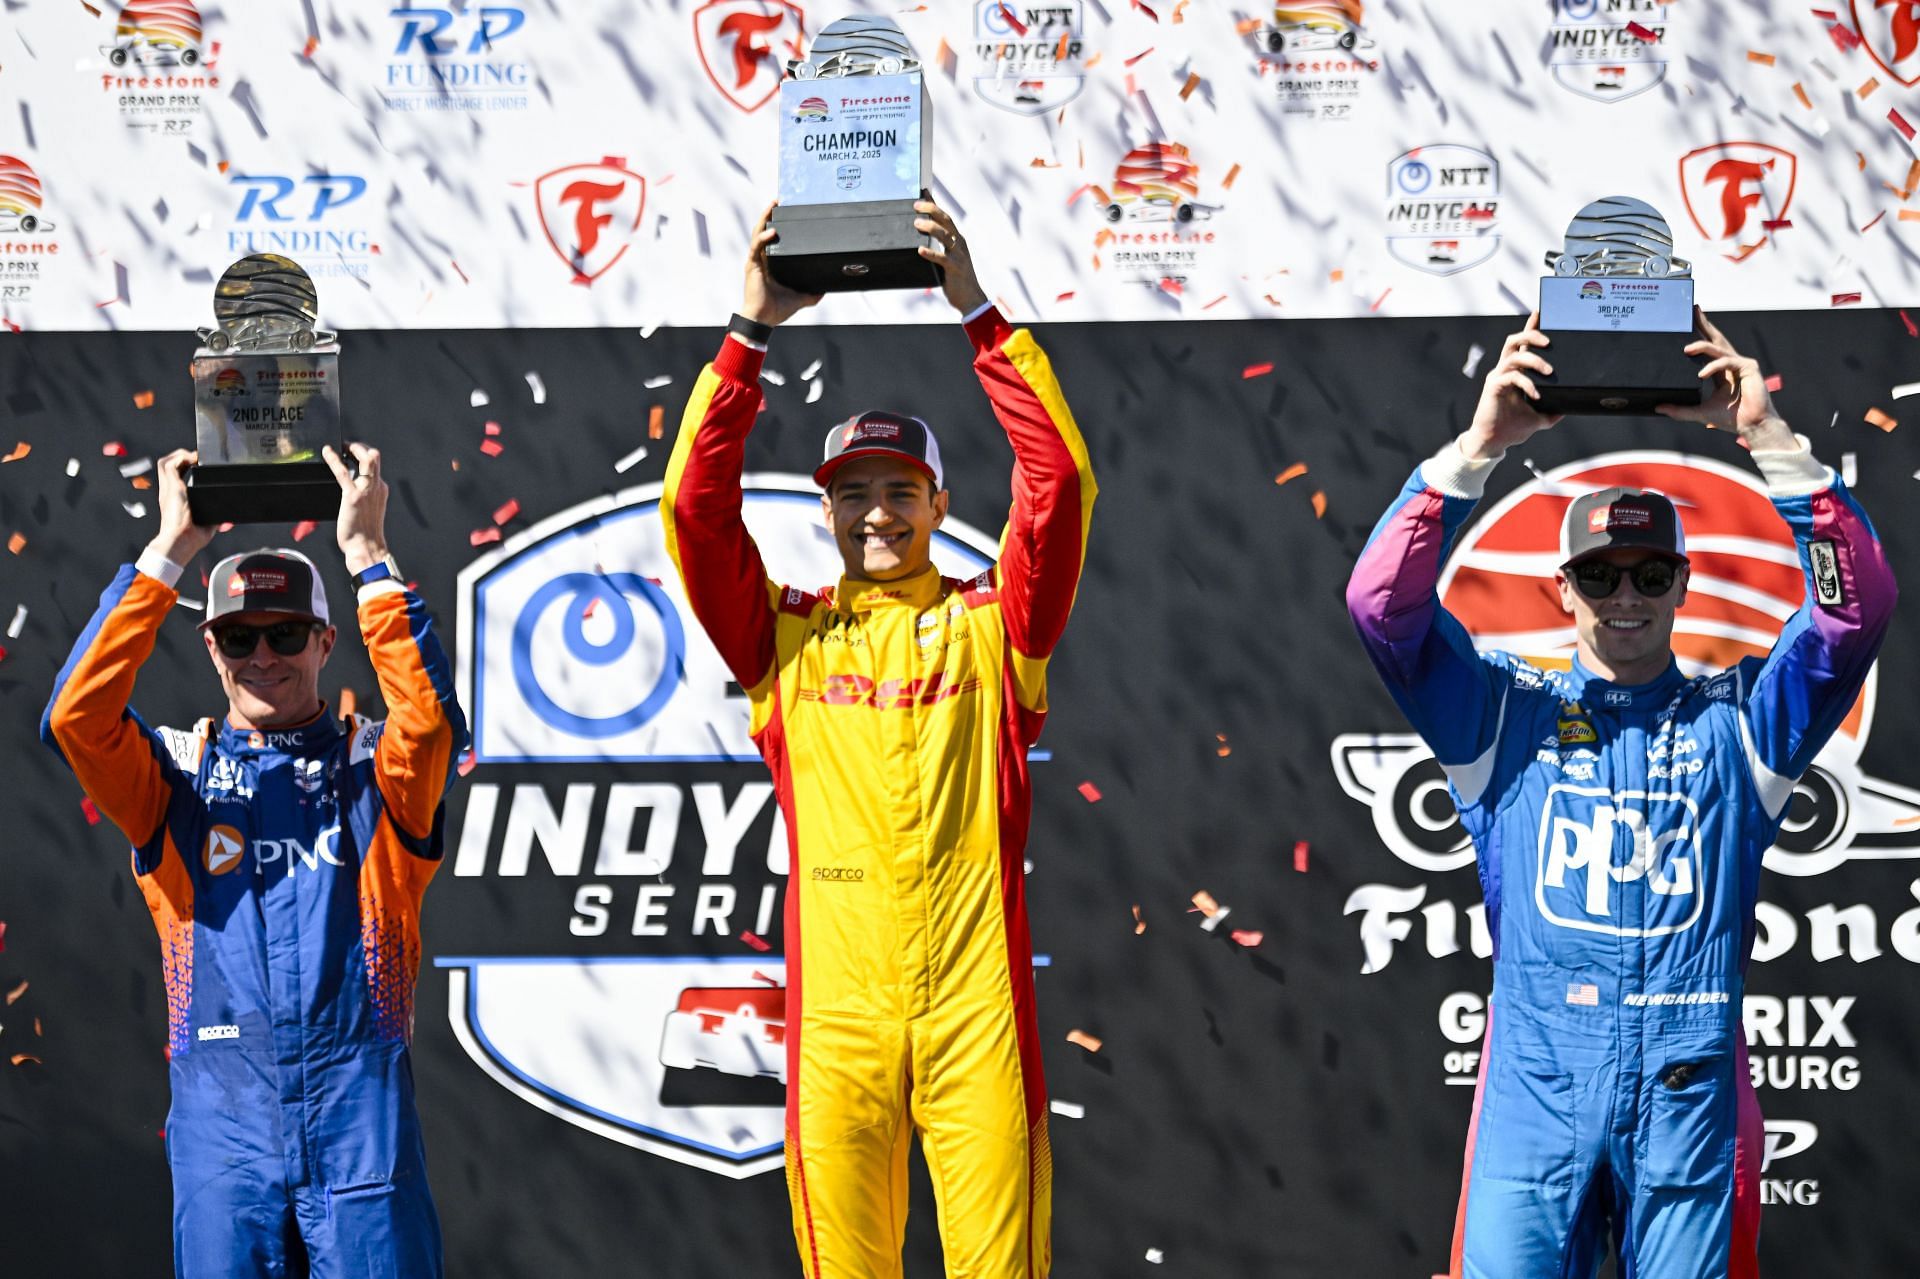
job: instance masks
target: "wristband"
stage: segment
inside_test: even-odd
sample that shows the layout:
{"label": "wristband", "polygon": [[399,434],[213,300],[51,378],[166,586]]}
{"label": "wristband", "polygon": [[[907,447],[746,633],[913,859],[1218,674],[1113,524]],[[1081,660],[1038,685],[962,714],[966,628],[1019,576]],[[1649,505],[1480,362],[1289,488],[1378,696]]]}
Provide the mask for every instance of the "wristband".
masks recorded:
{"label": "wristband", "polygon": [[728,332],[756,349],[765,350],[774,331],[774,326],[753,320],[737,313],[732,316],[728,326]]}
{"label": "wristband", "polygon": [[379,581],[387,580],[400,581],[397,566],[390,555],[385,558],[352,575],[356,589],[363,588]]}

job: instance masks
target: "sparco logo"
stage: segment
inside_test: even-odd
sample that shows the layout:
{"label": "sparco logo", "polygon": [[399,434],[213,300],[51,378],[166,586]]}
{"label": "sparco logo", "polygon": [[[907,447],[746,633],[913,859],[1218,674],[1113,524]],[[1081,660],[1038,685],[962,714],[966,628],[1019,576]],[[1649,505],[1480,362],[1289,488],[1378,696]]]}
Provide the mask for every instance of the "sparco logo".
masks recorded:
{"label": "sparco logo", "polygon": [[[1601,455],[1547,472],[1495,503],[1462,536],[1438,583],[1443,602],[1483,649],[1513,652],[1544,666],[1565,663],[1575,646],[1572,628],[1547,580],[1558,561],[1559,529],[1568,501],[1582,493],[1614,485],[1664,492],[1684,510],[1695,575],[1673,631],[1675,656],[1688,674],[1709,673],[1766,653],[1802,601],[1805,588],[1794,543],[1756,476],[1710,460],[1657,450]],[[1660,930],[1675,931],[1698,908],[1705,872],[1692,841],[1697,822],[1684,806],[1578,792],[1597,756],[1576,746],[1558,754],[1567,784],[1543,819],[1536,906],[1563,926],[1612,930],[1623,893],[1639,894]],[[1877,677],[1871,673],[1855,705],[1794,789],[1776,843],[1764,856],[1766,870],[1791,877],[1819,876],[1854,859],[1920,859],[1920,791],[1866,775],[1858,764],[1873,721]],[[1332,766],[1343,791],[1369,808],[1382,845],[1400,863],[1426,875],[1443,875],[1473,865],[1474,851],[1452,805],[1444,774],[1426,746],[1413,734],[1347,733],[1332,742]],[[1383,970],[1410,939],[1425,955],[1492,954],[1483,905],[1429,899],[1430,884],[1368,883],[1352,891],[1344,909],[1356,918],[1366,974]],[[1762,900],[1752,958],[1761,964],[1804,948],[1816,961],[1876,959],[1888,950],[1920,964],[1920,906],[1885,922],[1866,904],[1820,904],[1797,914]],[[1679,777],[1702,767],[1697,745],[1687,738],[1650,746],[1648,777]],[[1730,676],[1708,682],[1705,697],[1723,699],[1735,695]],[[1544,682],[1544,670],[1521,669],[1519,681]],[[1605,841],[1618,841],[1620,855],[1600,853]]]}
{"label": "sparco logo", "polygon": [[814,867],[811,872],[811,878],[816,881],[845,882],[856,882],[864,880],[864,870],[860,868],[838,867]]}

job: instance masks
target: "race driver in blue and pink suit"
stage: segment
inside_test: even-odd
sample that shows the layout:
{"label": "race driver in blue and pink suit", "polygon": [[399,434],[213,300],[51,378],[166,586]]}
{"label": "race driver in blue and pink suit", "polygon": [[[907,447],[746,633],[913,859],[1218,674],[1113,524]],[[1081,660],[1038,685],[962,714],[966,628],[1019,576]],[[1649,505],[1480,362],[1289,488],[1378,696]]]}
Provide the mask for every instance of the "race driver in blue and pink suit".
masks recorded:
{"label": "race driver in blue and pink suit", "polygon": [[1613,1234],[1624,1279],[1711,1279],[1757,1275],[1759,1114],[1746,1074],[1740,1017],[1762,855],[1773,841],[1795,783],[1852,706],[1891,619],[1896,587],[1871,525],[1846,488],[1774,412],[1762,373],[1703,316],[1689,353],[1706,357],[1707,403],[1659,412],[1739,433],[1797,544],[1807,596],[1769,653],[1712,676],[1686,677],[1673,660],[1670,635],[1690,577],[1683,532],[1672,504],[1660,495],[1614,488],[1570,502],[1555,585],[1578,637],[1571,671],[1540,670],[1507,653],[1477,653],[1463,626],[1440,606],[1435,586],[1449,547],[1502,454],[1558,421],[1532,407],[1551,354],[1537,318],[1507,341],[1468,429],[1420,466],[1374,531],[1348,586],[1349,611],[1387,688],[1441,762],[1476,853],[1493,945],[1494,990],[1451,1263],[1454,1279],[1591,1279]]}

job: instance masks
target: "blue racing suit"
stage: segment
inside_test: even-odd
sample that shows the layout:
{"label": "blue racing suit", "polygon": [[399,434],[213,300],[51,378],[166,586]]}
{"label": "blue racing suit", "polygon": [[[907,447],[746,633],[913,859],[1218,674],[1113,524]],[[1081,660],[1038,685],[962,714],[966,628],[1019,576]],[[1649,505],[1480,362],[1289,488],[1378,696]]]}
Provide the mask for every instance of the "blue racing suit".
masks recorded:
{"label": "blue racing suit", "polygon": [[1734,1170],[1757,1155],[1758,1115],[1746,1077],[1740,1017],[1762,855],[1772,844],[1795,783],[1846,715],[1867,675],[1891,617],[1896,587],[1870,523],[1843,486],[1802,444],[1800,451],[1753,454],[1797,546],[1807,595],[1766,658],[1750,658],[1717,675],[1686,678],[1675,664],[1647,685],[1616,685],[1575,664],[1570,672],[1542,670],[1506,653],[1477,653],[1465,628],[1440,605],[1435,587],[1451,541],[1474,507],[1493,462],[1468,462],[1451,442],[1418,469],[1372,534],[1348,584],[1348,609],[1390,693],[1437,756],[1474,845],[1493,946],[1494,988],[1451,1270],[1456,1279],[1587,1279],[1597,1271],[1611,1225],[1626,1279],[1693,1279],[1754,1274],[1758,1190],[1750,1167]]}
{"label": "blue racing suit", "polygon": [[321,715],[300,726],[258,733],[207,720],[191,731],[148,728],[128,706],[135,677],[176,601],[177,568],[152,553],[117,573],[59,675],[41,727],[99,810],[131,840],[133,870],[158,929],[168,1003],[171,1107],[165,1135],[174,1185],[175,1268],[181,1279],[312,1276],[317,1279],[431,1279],[441,1274],[441,1244],[415,1108],[409,1051],[422,893],[441,860],[441,798],[465,732],[448,665],[421,600],[390,579],[361,588],[358,618],[390,716],[383,722]]}

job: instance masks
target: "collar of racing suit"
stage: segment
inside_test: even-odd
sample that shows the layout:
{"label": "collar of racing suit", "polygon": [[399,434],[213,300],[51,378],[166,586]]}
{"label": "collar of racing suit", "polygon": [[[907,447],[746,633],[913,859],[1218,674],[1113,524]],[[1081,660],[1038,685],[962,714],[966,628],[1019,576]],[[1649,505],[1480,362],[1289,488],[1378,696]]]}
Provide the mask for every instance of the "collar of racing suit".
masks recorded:
{"label": "collar of racing suit", "polygon": [[344,730],[341,721],[334,717],[324,702],[316,717],[300,724],[266,729],[250,729],[237,727],[224,720],[220,723],[219,742],[224,752],[230,754],[271,751],[306,757],[313,757],[338,740]]}
{"label": "collar of racing suit", "polygon": [[921,572],[910,577],[886,582],[841,577],[835,596],[836,605],[842,612],[859,613],[886,607],[908,606],[918,611],[931,607],[940,599],[942,577],[937,567],[930,566]]}
{"label": "collar of racing suit", "polygon": [[1584,667],[1576,655],[1569,673],[1569,683],[1576,699],[1589,707],[1601,706],[1617,709],[1659,705],[1670,698],[1686,677],[1671,658],[1666,669],[1652,681],[1635,685],[1621,684],[1602,678]]}

